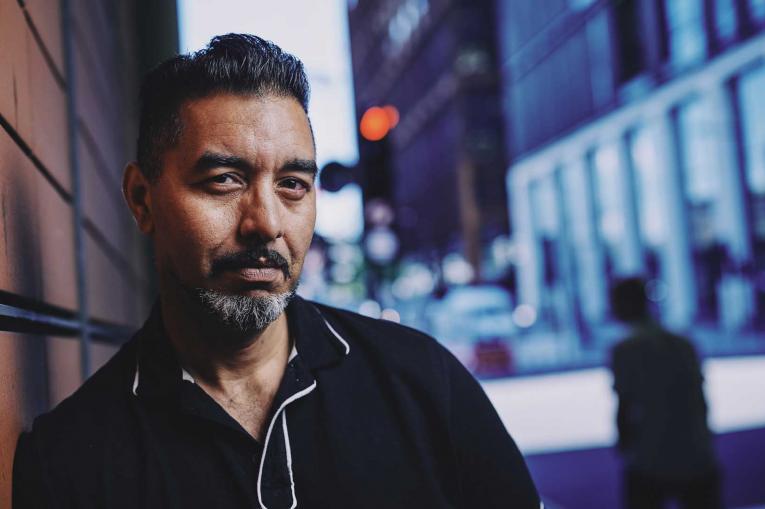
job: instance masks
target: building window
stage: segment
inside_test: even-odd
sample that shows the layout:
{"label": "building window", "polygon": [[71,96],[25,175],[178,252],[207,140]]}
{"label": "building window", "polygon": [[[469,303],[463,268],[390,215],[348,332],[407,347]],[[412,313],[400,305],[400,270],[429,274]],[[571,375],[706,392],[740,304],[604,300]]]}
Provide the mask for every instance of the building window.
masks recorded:
{"label": "building window", "polygon": [[741,114],[742,139],[745,165],[745,178],[750,208],[752,247],[752,259],[748,265],[751,273],[751,279],[755,282],[756,304],[756,314],[759,318],[759,326],[765,327],[765,93],[765,68],[762,67],[741,77],[738,83],[739,110]]}
{"label": "building window", "polygon": [[748,0],[749,12],[752,19],[760,23],[765,22],[765,0]]}
{"label": "building window", "polygon": [[605,272],[608,281],[630,274],[630,267],[624,266],[624,261],[631,257],[626,251],[629,245],[627,237],[627,216],[626,203],[622,192],[625,175],[618,144],[614,142],[599,147],[594,152],[592,161],[596,195],[596,215],[599,237],[603,243]]}
{"label": "building window", "polygon": [[588,21],[585,28],[585,32],[588,48],[590,80],[593,104],[597,111],[611,104],[614,99],[614,80],[611,36],[607,11],[603,10]]}
{"label": "building window", "polygon": [[746,177],[748,188],[753,195],[760,196],[765,195],[765,96],[763,92],[765,88],[765,68],[761,68],[744,76],[740,80],[739,97],[740,95],[746,160],[747,164],[746,171]]}
{"label": "building window", "polygon": [[640,23],[636,21],[640,19],[640,6],[638,0],[623,0],[613,3],[616,41],[617,45],[618,67],[617,78],[619,83],[625,83],[638,75],[644,68],[643,50],[641,39]]}
{"label": "building window", "polygon": [[568,248],[573,258],[572,263],[575,303],[581,306],[581,311],[590,324],[602,320],[605,307],[606,293],[603,282],[602,268],[593,221],[594,216],[592,196],[587,164],[583,161],[578,161],[564,167],[561,173],[562,195],[569,244]]}
{"label": "building window", "polygon": [[642,242],[645,272],[648,279],[658,281],[662,279],[660,263],[662,250],[665,244],[667,233],[666,229],[667,213],[665,206],[666,175],[663,175],[662,167],[656,147],[656,134],[652,126],[643,126],[633,132],[630,138],[630,156],[634,173],[635,195],[640,240]]}
{"label": "building window", "polygon": [[422,20],[429,10],[429,4],[428,0],[405,0],[398,7],[388,23],[388,42],[387,51],[391,54],[397,53],[407,44],[413,34],[419,26]]}
{"label": "building window", "polygon": [[560,280],[559,263],[556,254],[555,243],[559,237],[560,231],[558,201],[553,177],[548,175],[534,182],[531,188],[532,209],[534,216],[534,228],[542,255],[543,263],[542,277],[545,287],[554,287]]}
{"label": "building window", "polygon": [[541,259],[541,285],[539,314],[542,321],[557,330],[565,327],[561,305],[564,301],[564,278],[562,262],[560,255],[561,243],[560,204],[555,183],[554,174],[548,174],[533,182],[530,187],[532,211],[533,215],[536,246]]}
{"label": "building window", "polygon": [[736,11],[735,0],[714,0],[714,24],[717,40],[724,44],[731,42],[735,37],[737,32],[738,24]]}
{"label": "building window", "polygon": [[595,0],[569,0],[569,8],[573,11],[583,11],[591,7],[595,2]]}
{"label": "building window", "polygon": [[725,184],[724,179],[733,177],[724,175],[719,158],[723,148],[718,141],[722,136],[720,130],[724,128],[714,104],[710,100],[701,99],[692,102],[680,108],[677,116],[685,198],[689,231],[691,253],[694,264],[694,271],[697,300],[696,306],[699,319],[703,322],[717,323],[719,319],[720,302],[719,293],[725,272],[731,268],[730,252],[724,234],[725,222],[730,216],[725,214],[721,190]]}
{"label": "building window", "polygon": [[704,12],[702,0],[664,0],[664,7],[670,63],[675,67],[683,67],[701,61],[706,55],[706,37],[704,25]]}

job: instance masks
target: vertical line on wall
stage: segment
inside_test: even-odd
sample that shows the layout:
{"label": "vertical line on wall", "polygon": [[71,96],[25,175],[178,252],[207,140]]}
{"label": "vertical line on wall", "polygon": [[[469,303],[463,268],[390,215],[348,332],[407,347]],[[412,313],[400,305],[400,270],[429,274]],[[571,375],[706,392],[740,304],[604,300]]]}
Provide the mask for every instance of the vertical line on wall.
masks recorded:
{"label": "vertical line on wall", "polygon": [[80,330],[80,355],[81,375],[83,382],[90,374],[90,333],[88,323],[88,311],[84,241],[83,211],[82,202],[81,175],[77,140],[78,134],[76,91],[76,77],[71,4],[69,0],[61,0],[60,7],[61,13],[65,71],[67,87],[66,93],[67,109],[68,143],[70,170],[71,174],[74,242],[75,248],[75,266],[77,290],[78,318]]}

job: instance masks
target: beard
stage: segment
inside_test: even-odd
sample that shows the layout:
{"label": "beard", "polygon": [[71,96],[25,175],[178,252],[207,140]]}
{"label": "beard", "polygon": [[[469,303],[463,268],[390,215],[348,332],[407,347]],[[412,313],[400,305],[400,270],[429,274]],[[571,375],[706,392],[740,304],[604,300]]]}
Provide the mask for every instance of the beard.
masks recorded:
{"label": "beard", "polygon": [[203,308],[207,311],[209,315],[226,328],[239,332],[245,333],[260,332],[277,319],[285,310],[289,303],[296,293],[297,284],[284,293],[254,297],[243,295],[234,295],[224,294],[214,290],[200,288],[196,289],[196,295]]}
{"label": "beard", "polygon": [[[284,311],[296,292],[298,284],[297,278],[286,292],[254,297],[246,295],[228,294],[206,288],[195,288],[192,293],[210,318],[227,329],[239,333],[247,333],[260,332],[277,319]],[[291,272],[287,260],[277,252],[261,245],[246,251],[223,255],[213,262],[209,276],[214,277],[228,270],[237,270],[265,263],[282,271],[286,280],[291,280]]]}

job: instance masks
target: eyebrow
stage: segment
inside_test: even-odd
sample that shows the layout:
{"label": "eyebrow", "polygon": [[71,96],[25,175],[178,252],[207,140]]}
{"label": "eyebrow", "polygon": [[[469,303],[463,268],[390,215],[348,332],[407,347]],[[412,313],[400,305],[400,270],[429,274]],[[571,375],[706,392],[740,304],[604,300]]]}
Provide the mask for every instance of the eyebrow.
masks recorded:
{"label": "eyebrow", "polygon": [[[208,151],[202,154],[194,164],[193,169],[195,173],[203,173],[211,169],[223,167],[239,169],[241,171],[249,173],[253,171],[252,165],[243,158],[237,156],[218,153]],[[315,160],[294,158],[282,165],[279,172],[284,172],[295,171],[309,174],[313,180],[318,173],[318,168]]]}
{"label": "eyebrow", "polygon": [[314,160],[304,159],[293,159],[283,164],[279,172],[284,172],[295,171],[309,174],[313,180],[318,173],[318,168],[316,163]]}
{"label": "eyebrow", "polygon": [[225,167],[238,169],[244,172],[250,172],[252,169],[251,165],[243,158],[236,156],[210,152],[204,152],[195,163],[193,167],[194,172],[199,173],[203,173],[211,169],[221,167]]}

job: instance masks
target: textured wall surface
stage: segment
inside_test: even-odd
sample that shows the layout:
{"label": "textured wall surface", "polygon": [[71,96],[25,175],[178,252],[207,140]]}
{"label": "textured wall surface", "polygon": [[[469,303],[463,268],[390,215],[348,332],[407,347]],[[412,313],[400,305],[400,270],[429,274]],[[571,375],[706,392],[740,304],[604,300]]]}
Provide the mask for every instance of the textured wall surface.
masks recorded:
{"label": "textured wall surface", "polygon": [[[69,0],[69,19],[65,15],[67,3],[56,0],[0,0],[0,509],[10,508],[12,460],[18,432],[30,425],[34,417],[60,402],[80,386],[84,374],[93,372],[115,352],[126,332],[140,324],[152,300],[147,243],[137,232],[122,199],[120,188],[122,167],[133,154],[136,131],[136,95],[142,47],[151,46],[151,40],[139,40],[142,16],[157,27],[156,17],[146,15],[150,2],[139,2]],[[85,335],[81,332],[94,326],[101,332]],[[176,22],[165,13],[166,23],[174,27]]]}

